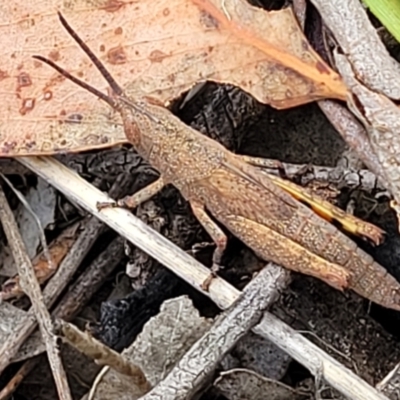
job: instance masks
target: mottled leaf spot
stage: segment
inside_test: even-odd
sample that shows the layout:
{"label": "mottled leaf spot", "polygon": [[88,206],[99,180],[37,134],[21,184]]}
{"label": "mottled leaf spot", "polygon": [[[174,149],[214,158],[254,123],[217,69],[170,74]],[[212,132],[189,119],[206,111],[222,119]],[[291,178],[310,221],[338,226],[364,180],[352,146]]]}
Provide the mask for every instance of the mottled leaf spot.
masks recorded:
{"label": "mottled leaf spot", "polygon": [[0,70],[0,81],[8,77],[9,76],[7,72],[2,70]]}
{"label": "mottled leaf spot", "polygon": [[159,50],[155,50],[150,53],[149,58],[152,63],[158,63],[162,62],[163,59],[167,57],[167,54]]}
{"label": "mottled leaf spot", "polygon": [[49,90],[48,90],[44,92],[44,100],[49,101],[52,97],[52,92]]}
{"label": "mottled leaf spot", "polygon": [[25,72],[21,72],[17,77],[17,91],[21,91],[19,90],[23,87],[27,87],[32,85],[32,82],[30,76]]}
{"label": "mottled leaf spot", "polygon": [[124,4],[122,1],[116,0],[108,0],[100,7],[99,8],[104,10],[108,12],[116,12],[121,8],[125,5]]}
{"label": "mottled leaf spot", "polygon": [[33,109],[35,104],[35,99],[31,98],[27,98],[22,100],[22,106],[19,111],[21,115],[24,115]]}
{"label": "mottled leaf spot", "polygon": [[126,63],[127,59],[125,52],[122,46],[118,46],[111,49],[107,52],[107,56],[108,60],[110,63],[115,65],[122,64]]}
{"label": "mottled leaf spot", "polygon": [[65,120],[66,123],[74,123],[79,124],[83,120],[83,116],[81,114],[77,113],[72,113],[74,114],[70,114]]}
{"label": "mottled leaf spot", "polygon": [[60,57],[60,55],[59,51],[54,49],[54,50],[51,51],[48,56],[49,58],[50,59],[55,62],[59,61]]}
{"label": "mottled leaf spot", "polygon": [[203,10],[200,15],[200,23],[206,27],[207,28],[213,28],[217,29],[219,27],[219,23],[217,19],[215,19],[212,15],[207,12]]}

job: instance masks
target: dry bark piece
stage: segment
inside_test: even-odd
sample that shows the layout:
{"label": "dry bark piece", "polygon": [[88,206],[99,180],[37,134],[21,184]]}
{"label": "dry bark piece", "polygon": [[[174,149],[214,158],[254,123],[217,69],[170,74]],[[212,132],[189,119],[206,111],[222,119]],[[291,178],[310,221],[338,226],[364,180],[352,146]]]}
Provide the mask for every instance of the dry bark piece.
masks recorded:
{"label": "dry bark piece", "polygon": [[[139,3],[125,3],[110,10],[102,6],[87,5],[84,10],[73,2],[68,9],[69,15],[85,34],[84,40],[94,47],[124,86],[130,95],[147,96],[164,103],[175,98],[199,81],[210,80],[238,85],[262,102],[285,108],[327,97],[344,99],[347,91],[339,76],[324,63],[308,44],[290,9],[267,13],[261,9],[251,6],[243,0],[235,2],[235,9],[227,2],[231,20],[222,11],[220,1],[201,2],[200,8],[189,0],[175,0],[167,4],[146,0]],[[104,82],[92,74],[89,60],[85,56],[78,57],[55,22],[55,15],[47,11],[60,8],[58,0],[48,0],[34,6],[19,1],[24,15],[17,6],[10,8],[5,4],[0,6],[0,14],[4,16],[3,26],[8,30],[3,35],[11,45],[0,61],[0,83],[3,107],[0,111],[0,156],[30,155],[103,148],[126,142],[119,118],[106,107],[83,91],[78,90],[31,58],[33,54],[48,50],[47,55],[98,88],[104,88]],[[7,29],[13,23],[14,29]]]}

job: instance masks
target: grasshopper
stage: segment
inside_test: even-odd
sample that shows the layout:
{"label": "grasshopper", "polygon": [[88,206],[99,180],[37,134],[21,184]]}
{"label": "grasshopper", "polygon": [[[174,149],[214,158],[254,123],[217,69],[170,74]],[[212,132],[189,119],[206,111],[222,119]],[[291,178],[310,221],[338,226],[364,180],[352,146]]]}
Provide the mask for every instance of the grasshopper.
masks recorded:
{"label": "grasshopper", "polygon": [[110,86],[112,94],[106,95],[72,75],[50,60],[40,56],[33,57],[52,67],[65,77],[104,101],[121,116],[126,137],[140,155],[159,171],[160,177],[153,183],[131,196],[117,201],[114,206],[134,208],[160,191],[167,184],[173,184],[190,204],[194,214],[216,244],[213,259],[215,265],[219,264],[228,239],[210,214],[253,250],[259,257],[279,264],[289,269],[316,277],[339,290],[349,288],[372,301],[389,308],[400,310],[400,284],[367,254],[357,247],[355,243],[333,226],[296,199],[296,189],[292,190],[293,197],[281,187],[286,185],[259,172],[258,166],[263,165],[263,160],[234,154],[215,141],[186,125],[163,106],[148,98],[128,98],[100,61],[59,13],[60,22],[91,60]]}

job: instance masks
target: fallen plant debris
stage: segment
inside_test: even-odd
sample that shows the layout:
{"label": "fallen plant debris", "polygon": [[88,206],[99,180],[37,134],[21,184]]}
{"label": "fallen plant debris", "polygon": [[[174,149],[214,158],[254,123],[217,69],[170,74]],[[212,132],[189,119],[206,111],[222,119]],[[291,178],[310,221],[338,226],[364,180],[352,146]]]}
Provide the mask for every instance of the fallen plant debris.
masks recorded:
{"label": "fallen plant debris", "polygon": [[[65,371],[57,343],[57,339],[54,333],[50,315],[45,305],[39,284],[34,273],[32,265],[27,254],[15,220],[4,193],[0,188],[0,219],[4,230],[11,247],[14,258],[18,267],[18,271],[21,278],[21,286],[31,300],[34,315],[37,321],[46,346],[47,355],[52,371],[60,400],[68,400],[72,399]],[[5,343],[0,346],[0,353],[7,353],[8,349],[4,351]],[[4,364],[2,370],[4,369]]]}
{"label": "fallen plant debris", "polygon": [[[357,380],[357,376],[354,376],[350,373],[346,375],[346,371],[341,364],[337,364],[327,357],[323,351],[319,354],[318,350],[315,354],[314,351],[316,350],[309,346],[309,342],[308,344],[307,341],[302,341],[301,335],[300,337],[295,336],[290,330],[284,331],[288,328],[283,325],[274,325],[273,319],[272,322],[267,329],[265,324],[263,330],[258,330],[258,332],[271,338],[275,342],[287,350],[292,355],[301,362],[308,367],[316,377],[315,388],[311,390],[310,395],[311,397],[314,391],[318,392],[317,395],[321,394],[321,388],[319,385],[319,381],[321,377],[328,382],[339,389],[339,391],[350,398],[359,399],[372,398],[370,399],[378,398],[382,399],[384,397],[370,386],[364,384],[364,382]],[[254,34],[251,20],[248,24],[245,23],[247,15],[251,15],[250,19],[258,18],[251,14],[251,13],[242,2],[220,2],[218,1],[214,3],[206,1],[199,1],[201,0],[193,2],[199,10],[201,10],[203,17],[206,16],[209,30],[226,31],[230,34],[230,40],[232,37],[238,39],[238,38],[242,41],[241,45],[250,46],[257,48],[258,50],[263,49],[265,50],[265,44],[258,34],[259,32],[255,35]],[[265,176],[267,180],[271,181],[285,189],[285,191],[291,193],[291,196],[303,202],[309,207],[311,208],[318,214],[329,220],[335,224],[341,227],[346,229],[354,235],[362,237],[368,239],[377,244],[379,244],[382,242],[383,234],[383,230],[375,227],[356,218],[347,215],[340,210],[333,207],[329,204],[324,204],[312,193],[304,193],[304,191],[296,186],[292,186],[291,184],[284,181],[279,177],[277,178],[272,178],[268,175],[264,175],[264,171],[257,171],[264,176]],[[54,185],[64,191],[72,194],[72,198],[79,204],[82,205],[91,212],[97,216],[103,219],[108,223],[119,215],[126,215],[126,222],[131,223],[131,219],[128,218],[128,214],[119,213],[120,210],[105,210],[98,214],[94,207],[92,207],[96,200],[104,200],[104,196],[99,196],[99,193],[93,193],[92,196],[96,198],[91,201],[83,196],[78,195],[78,196],[74,194],[74,189],[76,191],[83,188],[83,186],[77,185],[73,189],[72,191],[66,190],[66,186],[62,184],[63,183],[58,181],[59,185]],[[137,81],[143,85],[139,89],[133,85],[127,85],[127,92],[131,98],[141,98],[143,97],[146,108],[148,106],[147,102],[151,103],[149,109],[154,106],[156,110],[159,105],[167,104],[162,99],[161,102],[158,98],[159,94],[161,97],[164,90],[168,91],[169,89],[161,88],[163,89],[154,89],[155,91],[160,90],[156,95],[146,96],[146,93],[143,95],[142,89],[145,88],[146,82],[146,76],[147,70],[146,73],[142,73],[143,81],[140,80],[140,77]],[[47,167],[54,168],[54,171],[61,171],[61,168],[56,164],[49,163],[43,159],[43,162],[34,158],[30,160],[21,158],[21,162],[28,166],[43,176],[48,176],[50,180],[51,172]],[[109,121],[113,121],[114,125],[115,131],[121,132],[121,126],[116,115],[111,113],[102,106],[98,107],[97,104],[87,98],[87,104],[83,105],[86,106],[92,104],[96,104],[95,109],[97,114],[94,114],[94,116],[99,115],[100,110],[102,110],[100,119],[107,124]],[[108,147],[108,145],[112,144],[113,138],[110,143],[108,133],[105,134],[105,136],[97,135],[97,131],[94,136],[90,137],[94,140],[91,142],[86,140],[87,138],[82,141],[83,145],[82,149],[95,149],[98,144],[100,137],[100,147]],[[293,65],[300,65],[303,60],[297,61],[290,57],[292,56],[285,57],[282,53],[280,49],[281,43],[277,47],[271,46],[270,53],[263,51],[264,55],[268,54],[267,58],[274,58],[274,56],[278,55],[283,59],[287,60],[287,59],[291,60]],[[332,69],[328,75],[332,74],[335,79],[339,77],[337,89],[337,94],[343,89],[343,93],[337,96],[332,96],[340,99],[344,99],[349,94],[346,88],[341,81],[340,77],[335,73],[334,74]],[[164,230],[165,229],[170,229],[170,221],[162,222],[164,221],[157,221],[158,216],[157,208],[152,207],[149,201],[148,206],[149,215],[151,215],[151,212],[155,211],[154,216],[156,220],[154,225],[158,231],[157,225],[165,226]],[[215,296],[215,291],[217,287],[220,287],[221,283],[218,277],[215,281],[211,281],[210,290],[209,296],[210,296],[214,299],[218,299],[219,304],[229,304],[225,300],[221,300],[221,299]],[[58,126],[52,133],[56,132],[57,138],[62,146],[71,144],[70,140],[66,142],[64,140],[64,130]],[[73,117],[67,122],[66,120],[62,123],[74,123],[80,125],[82,121],[82,115],[78,113],[73,114],[68,115]],[[195,272],[188,279],[191,283],[194,282],[196,287],[199,287],[199,283],[202,280],[197,278],[200,276]],[[120,47],[116,46],[115,49],[117,50],[114,55],[118,56],[118,57],[122,55],[125,56],[124,51],[126,46],[122,45]],[[45,146],[46,152],[48,148],[50,153],[43,153],[46,154],[51,154],[55,152],[62,151],[61,147],[52,148],[50,143],[50,147],[47,147],[47,142]],[[235,137],[233,141],[227,140],[228,146],[237,147],[241,140]],[[171,259],[171,254],[173,254],[175,250],[168,255],[160,256],[156,256],[160,261],[164,263],[163,259],[164,260],[168,260],[173,262]],[[166,242],[159,241],[159,237],[150,235],[147,239],[151,238],[156,242],[158,242],[155,247],[159,246],[160,244],[165,245],[168,243]],[[26,373],[27,369],[32,368],[32,363],[28,363],[26,369],[21,369],[21,374],[18,379],[21,380]],[[137,243],[139,247],[144,248],[147,252],[147,245],[140,238]],[[139,271],[138,282],[141,279],[147,280],[141,276],[142,271],[139,269],[132,271],[134,277]],[[121,8],[131,7],[125,4],[117,7],[110,12],[115,13]],[[380,177],[386,187],[390,186],[387,181],[387,177],[382,175]],[[113,29],[104,21],[103,29],[111,32]],[[123,31],[113,32],[117,35],[123,36],[125,41],[125,27]],[[283,63],[284,67],[281,66],[281,73],[283,69],[286,78],[291,74],[286,75],[287,71],[287,66]],[[307,77],[309,77],[314,74],[312,67],[307,73],[307,68],[305,68]],[[37,104],[30,102],[30,97],[25,104],[28,108],[31,104],[35,108]],[[234,398],[234,396],[239,394],[236,390],[231,390],[231,395],[228,394],[229,397]],[[102,182],[102,177],[103,171],[101,171],[96,180],[98,182]],[[23,115],[22,119],[26,117],[26,115],[28,120],[32,110],[27,110],[28,112]],[[372,384],[376,382],[367,378],[364,375],[358,374]],[[305,12],[305,3],[300,1],[298,5],[304,8],[301,12]],[[308,361],[303,358],[304,354],[304,350],[310,356]],[[119,142],[118,136],[115,136],[118,143],[126,143],[126,138],[124,138]],[[379,176],[381,171],[379,164],[377,169],[373,169]],[[168,57],[155,62],[159,64],[163,64]],[[286,332],[281,338],[278,333],[279,329]],[[57,117],[54,113],[49,120],[57,121]],[[233,132],[235,129],[235,121],[230,121]],[[59,58],[64,52],[65,46],[59,53],[56,58]],[[361,148],[366,137],[367,136],[363,137],[360,137],[361,143]],[[86,75],[78,70],[78,76],[83,77]],[[232,381],[233,387],[239,383],[240,377],[239,377],[237,382]],[[243,161],[245,158],[247,162],[251,162],[251,158],[241,157]],[[218,132],[206,132],[211,133],[210,137],[214,135],[218,136]],[[43,121],[40,121],[40,119],[36,119],[36,122],[39,126]],[[175,261],[179,264],[180,256],[177,252],[178,256]],[[154,257],[157,252],[150,251],[149,253]],[[291,96],[290,95],[282,102],[288,102]],[[73,147],[72,151],[78,151],[81,148]],[[54,79],[52,83],[59,84],[56,82],[60,82],[58,79]],[[123,398],[122,393],[118,393],[118,398]],[[161,18],[166,17],[166,15],[161,16],[161,14],[155,16]],[[325,222],[321,222],[323,227],[328,226]],[[68,101],[70,99],[67,94],[64,98]],[[184,258],[187,264],[191,264],[189,260]],[[286,395],[290,396],[290,388],[286,393]],[[76,94],[76,98],[79,98],[84,93],[80,93],[78,97]],[[100,49],[100,53],[104,53],[105,49]],[[231,103],[229,107],[235,107],[235,104]],[[372,190],[374,192],[376,188],[374,183]],[[374,346],[374,340],[371,340],[371,346]],[[317,93],[316,99],[322,98]],[[80,128],[78,125],[77,129],[82,131],[82,125]],[[207,243],[203,243],[203,244],[205,249],[207,247]],[[381,273],[385,274],[383,269],[377,273]],[[95,126],[98,121],[92,120]],[[8,141],[7,143],[6,150],[9,150]],[[364,186],[365,182],[360,182],[360,185]],[[222,292],[222,297],[226,296],[226,293]],[[232,298],[232,294],[228,293],[228,297]],[[296,344],[301,350],[295,349]],[[0,130],[0,142],[2,138],[1,134],[2,132]],[[88,174],[88,170],[82,172],[85,174]],[[136,41],[136,36],[132,41],[132,43]],[[368,152],[372,148],[367,146]],[[69,174],[68,179],[74,177]],[[207,118],[204,118],[205,123],[207,124]],[[357,370],[357,365],[354,365],[354,369]],[[48,136],[45,135],[44,139],[47,140]],[[121,60],[125,63],[125,61],[122,56]],[[323,82],[321,87],[324,87],[325,82]],[[85,118],[84,123],[85,123],[89,120]],[[268,329],[272,329],[269,333],[265,333],[269,330]],[[58,64],[60,60],[52,60],[57,62]],[[276,68],[270,66],[270,70]],[[61,85],[65,85],[65,82],[61,82]],[[292,93],[286,92],[285,95],[291,94]],[[88,147],[86,147],[86,143],[90,143]],[[154,171],[148,174],[150,175],[154,174]],[[145,260],[149,259],[149,256],[146,256]],[[372,282],[367,282],[366,284],[367,286]],[[177,240],[178,244],[183,241]],[[290,86],[292,81],[288,80]],[[292,394],[297,393],[301,393],[293,391]],[[138,183],[139,186],[145,186],[139,183]],[[102,190],[106,190],[109,188],[105,189],[102,186]],[[345,293],[344,296],[348,296],[348,293]],[[84,65],[85,61],[79,65]],[[296,76],[296,71],[292,76]],[[65,119],[65,114],[61,117]],[[90,132],[87,128],[85,132]],[[83,194],[87,193],[83,190],[82,193]],[[171,268],[171,263],[167,265]],[[197,266],[194,263],[192,266],[193,267]],[[204,382],[200,382],[200,385],[204,384]],[[0,391],[0,396],[4,394]],[[286,193],[283,197],[287,198]],[[307,310],[311,309],[308,305]],[[327,330],[330,330],[329,325],[328,326]],[[382,375],[379,375],[379,378],[382,378]],[[253,160],[254,163],[259,161]],[[343,372],[345,375],[340,376]],[[116,396],[114,393],[111,397]],[[106,13],[110,13],[109,9]],[[370,165],[374,165],[372,161]],[[186,276],[182,272],[182,276]],[[356,360],[353,364],[357,364]],[[336,392],[333,396],[337,396]],[[159,40],[156,37],[155,41]],[[197,83],[197,80],[192,81]],[[171,101],[168,98],[167,102]],[[149,115],[150,120],[152,115]],[[15,146],[11,142],[12,146],[11,147]],[[194,254],[194,251],[189,253]],[[285,396],[285,395],[282,391],[282,395]],[[278,51],[274,53],[275,50],[279,50]],[[153,83],[157,82],[155,79]],[[274,104],[276,107],[277,105],[275,102]],[[302,20],[304,25],[305,21]],[[305,214],[308,215],[314,215],[312,214]],[[353,326],[350,322],[349,325]],[[264,389],[267,390],[273,390],[271,389]],[[283,13],[279,14],[283,16]],[[149,167],[144,167],[147,168],[152,169]],[[73,180],[69,181],[73,183]],[[159,230],[163,232],[163,229]],[[136,239],[133,241],[136,243]],[[362,347],[361,343],[359,347]],[[383,372],[379,370],[379,373]],[[243,379],[247,379],[244,376]],[[64,175],[67,177],[68,174]],[[320,231],[316,232],[319,234]],[[261,384],[260,381],[257,383]],[[116,56],[115,60],[118,58]],[[276,99],[274,97],[274,102]],[[50,121],[45,121],[46,123]],[[90,179],[94,178],[92,176]],[[119,211],[115,213],[114,211]],[[168,220],[169,215],[167,215]],[[139,227],[138,225],[135,229]],[[351,242],[346,242],[347,244]],[[137,9],[140,10],[140,7]],[[73,70],[76,71],[76,68]],[[264,182],[264,179],[261,180]],[[146,221],[146,218],[143,219]],[[194,275],[196,278],[193,278]],[[129,392],[129,389],[126,390]],[[34,53],[38,53],[37,51]],[[78,104],[77,102],[74,104]],[[151,283],[151,279],[149,282]],[[362,303],[358,303],[359,305]],[[1,114],[0,117],[1,120]],[[129,236],[131,238],[133,237]]]}

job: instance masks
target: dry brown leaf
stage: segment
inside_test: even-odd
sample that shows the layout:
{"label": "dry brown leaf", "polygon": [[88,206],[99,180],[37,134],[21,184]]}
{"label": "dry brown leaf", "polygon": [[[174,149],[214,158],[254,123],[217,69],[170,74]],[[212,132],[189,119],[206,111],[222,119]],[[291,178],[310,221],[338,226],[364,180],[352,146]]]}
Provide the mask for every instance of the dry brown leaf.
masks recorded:
{"label": "dry brown leaf", "polygon": [[[48,260],[43,252],[36,256],[32,262],[35,273],[39,283],[42,284],[45,282],[55,273],[61,262],[70,250],[76,239],[77,230],[81,224],[77,223],[68,228],[59,235],[49,246],[49,251],[53,266],[51,266]],[[18,275],[9,279],[2,285],[2,290],[0,293],[0,300],[8,300],[13,298],[22,296],[24,293],[20,285],[20,279]]]}
{"label": "dry brown leaf", "polygon": [[128,96],[149,96],[165,103],[175,98],[199,81],[210,80],[238,85],[261,101],[279,108],[286,108],[327,97],[345,99],[346,89],[339,76],[326,65],[309,46],[290,9],[269,13],[249,5],[245,0],[225,1],[225,9],[219,1],[184,0],[127,2],[118,0],[107,0],[63,3],[59,0],[45,0],[36,4],[18,0],[10,3],[0,3],[0,14],[3,49],[0,61],[0,91],[1,95],[0,122],[0,156],[47,154],[65,151],[79,151],[105,147],[126,142],[119,117],[98,99],[67,81],[57,73],[31,57],[36,54],[48,57],[79,77],[103,91],[107,91],[107,85],[86,56],[75,45],[58,22],[56,11],[62,11],[70,23],[107,66],[118,82],[126,88]]}

